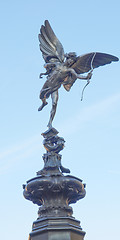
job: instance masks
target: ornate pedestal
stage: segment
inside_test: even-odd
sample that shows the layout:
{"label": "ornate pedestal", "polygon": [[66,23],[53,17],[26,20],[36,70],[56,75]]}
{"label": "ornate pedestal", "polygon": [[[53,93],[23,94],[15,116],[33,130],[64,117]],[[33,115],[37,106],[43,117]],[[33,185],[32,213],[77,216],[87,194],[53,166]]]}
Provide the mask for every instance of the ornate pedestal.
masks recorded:
{"label": "ornate pedestal", "polygon": [[85,192],[84,185],[80,179],[74,177],[69,175],[64,177],[63,174],[59,172],[54,175],[48,176],[38,176],[28,181],[26,185],[24,185],[24,197],[29,200],[30,200],[40,206],[38,212],[38,219],[33,224],[32,231],[29,236],[29,240],[60,240],[81,240],[84,238],[85,232],[83,232],[79,221],[75,220],[72,216],[73,210],[72,212],[72,207],[69,206],[70,203],[74,203],[85,196]]}
{"label": "ornate pedestal", "polygon": [[[55,137],[52,131],[52,141],[51,139],[50,130],[47,134],[47,141],[43,143],[47,145],[46,146],[47,150],[52,148],[52,151],[47,152],[43,157],[44,161],[44,168],[37,172],[37,177],[31,179],[27,181],[26,185],[23,185],[24,190],[23,194],[26,199],[31,201],[39,206],[38,214],[38,218],[33,224],[32,231],[29,236],[29,240],[83,240],[85,232],[83,232],[79,222],[72,216],[73,212],[72,208],[69,204],[75,203],[79,200],[85,197],[86,192],[85,191],[85,184],[83,184],[81,179],[68,175],[64,176],[62,172],[70,172],[69,169],[64,168],[61,164],[61,156],[58,152],[63,148],[63,138]],[[49,136],[51,141],[48,141]]]}
{"label": "ornate pedestal", "polygon": [[29,240],[83,240],[85,233],[81,228],[80,226],[80,222],[71,217],[48,217],[50,218],[45,218],[39,219],[33,223],[32,231],[29,236]]}

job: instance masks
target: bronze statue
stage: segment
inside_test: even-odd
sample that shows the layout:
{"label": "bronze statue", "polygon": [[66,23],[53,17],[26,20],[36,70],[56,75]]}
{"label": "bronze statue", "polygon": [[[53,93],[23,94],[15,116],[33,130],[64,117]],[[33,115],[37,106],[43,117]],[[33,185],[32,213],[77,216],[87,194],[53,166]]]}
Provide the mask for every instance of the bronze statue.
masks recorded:
{"label": "bronze statue", "polygon": [[[85,233],[82,229],[79,221],[73,217],[73,211],[70,205],[85,197],[86,193],[85,189],[86,185],[82,180],[69,174],[70,170],[62,165],[62,155],[59,153],[63,150],[65,143],[64,138],[58,136],[58,131],[52,127],[52,122],[55,116],[58,99],[58,90],[63,84],[65,90],[69,91],[77,79],[88,80],[83,90],[89,83],[92,76],[93,69],[103,65],[111,63],[113,61],[118,61],[117,57],[108,54],[95,52],[89,53],[82,56],[78,56],[73,52],[65,54],[61,44],[55,35],[48,21],[46,19],[45,25],[41,27],[39,37],[41,51],[46,64],[45,63],[46,72],[40,74],[40,79],[42,75],[46,75],[47,79],[40,93],[40,99],[42,100],[42,104],[38,110],[41,111],[47,103],[47,100],[51,94],[52,100],[52,109],[50,115],[50,119],[48,124],[48,128],[42,135],[44,139],[43,144],[47,152],[43,154],[44,168],[37,172],[37,176],[29,180],[23,186],[24,191],[23,194],[26,199],[31,201],[39,206],[38,215],[37,220],[33,222],[32,231],[29,236],[29,240],[51,240],[56,239],[58,240],[65,239],[76,240],[74,239],[84,240]],[[88,73],[87,76],[82,76],[83,73]],[[80,158],[79,154],[78,150],[78,158]],[[67,175],[62,174],[67,172]]]}
{"label": "bronze statue", "polygon": [[[40,45],[40,49],[42,53],[42,55],[46,63],[44,67],[46,68],[46,72],[39,75],[41,79],[43,75],[47,75],[47,79],[42,88],[40,92],[40,99],[42,100],[42,104],[37,111],[41,111],[44,107],[44,106],[48,104],[46,100],[51,94],[52,102],[52,108],[48,125],[48,128],[52,128],[52,122],[54,118],[56,111],[58,99],[58,89],[63,85],[66,91],[69,91],[77,79],[86,80],[87,80],[87,84],[85,85],[89,84],[89,82],[92,76],[93,69],[110,63],[113,61],[117,61],[120,60],[116,57],[105,53],[94,52],[86,54],[81,56],[77,56],[75,52],[71,52],[67,54],[64,54],[64,50],[62,45],[54,33],[48,21],[49,20],[45,20],[45,24],[41,26],[39,37]],[[84,73],[88,73],[87,76],[80,75]]]}

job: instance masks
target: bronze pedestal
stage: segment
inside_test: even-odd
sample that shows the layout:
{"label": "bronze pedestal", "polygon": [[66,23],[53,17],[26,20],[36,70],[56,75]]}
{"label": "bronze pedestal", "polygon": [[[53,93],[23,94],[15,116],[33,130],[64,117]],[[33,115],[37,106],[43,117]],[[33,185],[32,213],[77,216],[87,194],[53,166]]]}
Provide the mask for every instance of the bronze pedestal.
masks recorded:
{"label": "bronze pedestal", "polygon": [[39,219],[33,223],[32,231],[29,236],[29,240],[83,240],[84,238],[85,232],[83,231],[82,230],[80,226],[80,222],[76,220],[72,217],[51,217],[47,218],[43,218]]}
{"label": "bronze pedestal", "polygon": [[27,181],[27,183],[23,186],[24,190],[23,194],[26,199],[31,201],[39,206],[38,214],[38,218],[34,223],[33,221],[32,231],[29,236],[29,240],[75,240],[83,240],[85,233],[82,229],[79,222],[72,216],[73,212],[72,208],[69,204],[75,203],[79,200],[85,197],[86,192],[85,189],[85,184],[82,183],[82,180],[71,175],[64,175],[63,172],[70,173],[70,171],[68,168],[64,168],[61,163],[61,155],[58,153],[64,148],[64,139],[57,136],[58,133],[59,132],[52,128],[44,133],[43,135],[45,139],[43,143],[47,151],[43,156],[44,164],[44,168],[37,172],[37,176]]}
{"label": "bronze pedestal", "polygon": [[[83,240],[85,233],[82,229],[79,222],[72,216],[73,212],[72,207],[69,206],[69,204],[77,202],[80,199],[84,198],[86,193],[85,188],[85,184],[83,184],[81,179],[74,177],[70,175],[64,176],[62,172],[60,172],[59,168],[54,166],[54,168],[52,163],[52,167],[49,166],[49,170],[48,168],[38,172],[38,176],[29,180],[25,186],[24,184],[24,190],[23,194],[26,199],[31,201],[39,206],[38,214],[38,218],[33,224],[32,231],[29,236],[29,240],[56,240],[54,239],[61,240]],[[51,162],[53,159],[55,164],[55,158],[51,158]],[[57,155],[56,157],[56,161],[57,163]],[[39,175],[41,173],[44,175]]]}

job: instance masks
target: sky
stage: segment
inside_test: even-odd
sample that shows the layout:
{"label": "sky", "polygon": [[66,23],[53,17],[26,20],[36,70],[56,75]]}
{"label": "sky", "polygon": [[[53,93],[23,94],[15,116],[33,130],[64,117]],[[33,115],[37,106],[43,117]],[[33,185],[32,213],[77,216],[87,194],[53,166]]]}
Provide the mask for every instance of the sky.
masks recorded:
{"label": "sky", "polygon": [[[31,178],[36,176],[36,172],[43,168],[43,163],[42,156],[45,151],[42,144],[42,138],[41,133],[47,130],[47,126],[51,104],[51,99],[43,111],[39,112],[37,110],[41,103],[39,97],[39,92],[45,81],[45,77],[39,80],[39,74],[44,71],[43,67],[44,63],[39,47],[38,34],[41,26],[47,18],[48,19],[54,31],[64,47],[65,53],[74,51],[79,55],[95,51],[103,52],[115,55],[120,58],[120,0],[111,1],[105,0],[97,1],[93,0],[89,1],[73,0],[65,1],[49,0],[43,1],[37,0],[33,1],[29,0],[23,1],[5,0],[0,2],[0,29],[1,33],[0,42],[0,125],[0,188],[1,188],[0,211],[1,239],[26,240],[32,228],[33,221],[37,219],[38,206],[24,199],[22,185]],[[53,125],[59,132],[59,136],[64,137],[65,141],[65,149],[61,152],[62,156],[62,163],[64,167],[68,167],[71,171],[71,175],[75,176],[83,180],[86,185],[86,197],[72,205],[75,218],[81,221],[81,225],[86,234],[85,239],[94,240],[111,240],[119,237],[120,209],[120,138],[120,78],[119,74],[120,62],[116,62],[94,70],[91,82],[84,92],[84,98],[81,103],[81,94],[85,83],[78,80],[74,85],[68,94],[62,86],[59,90],[59,101],[56,115],[54,120]]]}

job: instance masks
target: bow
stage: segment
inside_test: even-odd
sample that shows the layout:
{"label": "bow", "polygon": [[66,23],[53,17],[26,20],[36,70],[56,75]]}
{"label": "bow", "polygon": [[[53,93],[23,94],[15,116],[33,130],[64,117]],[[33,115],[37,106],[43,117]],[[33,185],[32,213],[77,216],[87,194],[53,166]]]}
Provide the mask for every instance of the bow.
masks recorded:
{"label": "bow", "polygon": [[[87,79],[87,82],[82,91],[81,98],[81,102],[83,99],[83,94],[85,89],[90,82],[90,79]],[[88,72],[91,73],[93,72],[93,61],[95,57],[96,53],[97,52],[95,52],[92,58],[91,63],[91,70]]]}

